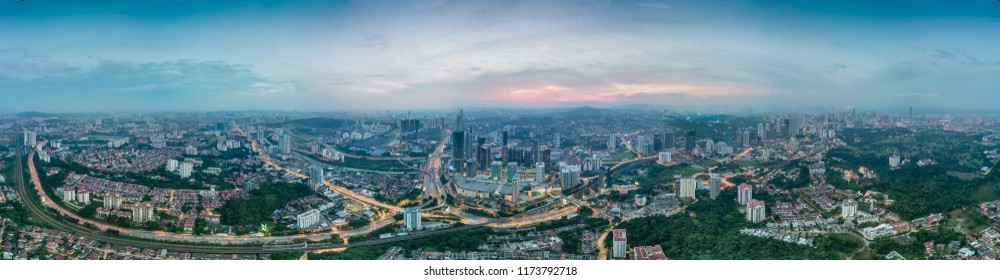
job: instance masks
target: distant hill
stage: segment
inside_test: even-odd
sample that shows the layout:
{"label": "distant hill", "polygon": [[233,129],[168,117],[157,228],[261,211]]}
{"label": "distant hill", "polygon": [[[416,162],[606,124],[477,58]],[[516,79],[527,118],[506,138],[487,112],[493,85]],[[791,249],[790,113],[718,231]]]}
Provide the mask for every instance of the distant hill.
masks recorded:
{"label": "distant hill", "polygon": [[26,118],[34,118],[38,117],[43,118],[53,117],[56,115],[51,114],[33,111],[26,111],[28,112],[23,112],[16,114],[17,117]]}
{"label": "distant hill", "polygon": [[342,127],[345,121],[341,119],[337,119],[318,117],[313,118],[308,118],[292,120],[281,123],[279,125],[295,125],[307,127],[318,128],[336,129]]}

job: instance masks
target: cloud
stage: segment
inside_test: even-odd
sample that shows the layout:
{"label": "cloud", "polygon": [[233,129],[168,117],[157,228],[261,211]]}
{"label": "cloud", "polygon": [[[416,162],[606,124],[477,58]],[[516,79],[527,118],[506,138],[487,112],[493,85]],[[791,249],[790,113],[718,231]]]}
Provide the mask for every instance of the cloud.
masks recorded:
{"label": "cloud", "polygon": [[[290,105],[287,100],[295,100],[296,86],[292,83],[273,80],[255,73],[250,66],[216,61],[181,60],[160,62],[139,62],[100,60],[96,66],[87,68],[69,67],[59,67],[39,68],[29,76],[19,75],[0,75],[0,86],[6,89],[3,95],[9,100],[10,108],[0,108],[17,111],[29,110],[57,110],[61,108],[74,112],[102,110],[124,111],[143,110],[197,110],[242,109],[254,108],[264,102],[271,102],[272,106]],[[26,59],[13,65],[33,65],[33,60]],[[65,64],[48,62],[53,65]]]}

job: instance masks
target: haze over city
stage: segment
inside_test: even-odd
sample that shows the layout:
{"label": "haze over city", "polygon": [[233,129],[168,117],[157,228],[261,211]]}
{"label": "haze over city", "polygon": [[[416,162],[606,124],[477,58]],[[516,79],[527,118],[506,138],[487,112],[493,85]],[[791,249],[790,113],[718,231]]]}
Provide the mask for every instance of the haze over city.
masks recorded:
{"label": "haze over city", "polygon": [[1000,70],[1000,54],[995,53],[1000,27],[1000,2],[877,1],[821,3],[814,1],[755,2],[675,1],[360,1],[214,2],[156,1],[94,5],[75,1],[4,1],[0,6],[0,89],[0,112],[40,111],[57,112],[235,110],[443,109],[465,107],[544,107],[648,105],[676,108],[746,109],[829,108],[835,107],[902,108],[906,106],[973,109],[988,109],[999,103],[995,79]]}

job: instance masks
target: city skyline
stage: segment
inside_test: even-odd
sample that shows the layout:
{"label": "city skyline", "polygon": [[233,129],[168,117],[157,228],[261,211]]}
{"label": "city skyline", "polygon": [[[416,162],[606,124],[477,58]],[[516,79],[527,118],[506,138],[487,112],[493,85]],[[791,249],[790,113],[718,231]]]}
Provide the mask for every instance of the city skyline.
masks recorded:
{"label": "city skyline", "polygon": [[999,102],[991,77],[1000,72],[1000,56],[989,51],[998,43],[990,31],[1000,28],[1000,2],[984,0],[955,5],[945,2],[817,3],[803,0],[779,3],[646,1],[614,2],[463,2],[441,1],[393,2],[197,3],[166,1],[151,3],[126,2],[104,5],[63,2],[10,1],[0,4],[0,26],[12,26],[0,41],[0,85],[4,90],[0,113],[33,112],[97,112],[258,110],[300,110],[307,111],[393,109],[608,107],[639,105],[668,108],[761,109],[870,107],[875,108],[956,108],[981,110]]}

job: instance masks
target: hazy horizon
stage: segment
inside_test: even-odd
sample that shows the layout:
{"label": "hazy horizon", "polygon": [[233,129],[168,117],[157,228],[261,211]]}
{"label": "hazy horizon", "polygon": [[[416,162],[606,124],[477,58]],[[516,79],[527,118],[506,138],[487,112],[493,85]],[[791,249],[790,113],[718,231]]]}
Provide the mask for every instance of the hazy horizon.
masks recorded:
{"label": "hazy horizon", "polygon": [[7,1],[0,4],[0,84],[0,114],[33,111],[56,113],[279,110],[308,111],[491,108],[535,108],[661,106],[674,110],[708,108],[733,111],[855,107],[900,110],[907,107],[988,110],[1000,103],[995,77],[1000,73],[1000,36],[1000,1],[898,1],[821,3],[813,1],[758,2],[660,1],[392,1],[302,1],[249,3],[241,1],[186,2],[165,1],[84,3],[69,1]]}

